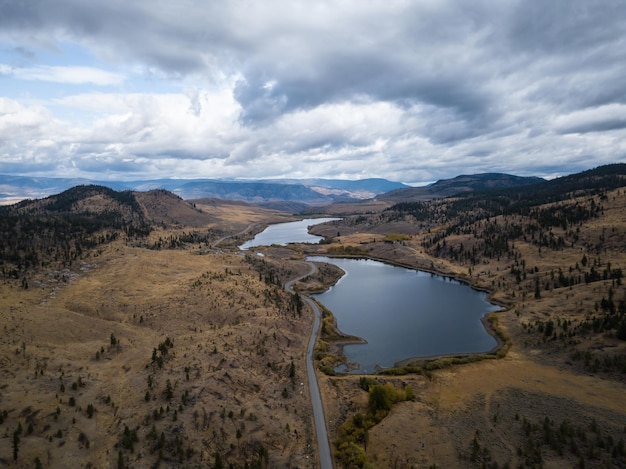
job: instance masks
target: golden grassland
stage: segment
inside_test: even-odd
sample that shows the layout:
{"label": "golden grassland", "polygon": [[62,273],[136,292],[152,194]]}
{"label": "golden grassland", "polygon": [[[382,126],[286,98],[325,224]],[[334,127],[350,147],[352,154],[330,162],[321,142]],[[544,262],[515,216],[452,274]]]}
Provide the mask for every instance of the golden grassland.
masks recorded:
{"label": "golden grassland", "polygon": [[[184,249],[152,250],[118,241],[65,269],[30,276],[26,290],[16,281],[5,281],[0,287],[0,323],[3,329],[0,344],[0,466],[21,467],[211,467],[215,464],[261,464],[265,467],[314,467],[315,455],[303,353],[312,322],[309,311],[297,316],[281,286],[268,283],[242,253],[191,245]],[[249,223],[248,217],[231,209],[226,222],[237,230]],[[307,272],[305,264],[282,261],[283,276]],[[173,236],[170,230],[154,233],[153,238]],[[17,455],[14,438],[18,431]]]}
{"label": "golden grassland", "polygon": [[[333,244],[312,248],[318,254],[339,244],[347,254],[353,248],[372,257],[411,267],[434,271],[463,280],[478,288],[490,290],[491,299],[506,306],[497,316],[498,327],[512,345],[504,358],[484,360],[451,367],[452,359],[404,361],[423,370],[422,375],[380,376],[379,382],[393,382],[398,389],[410,384],[416,396],[414,400],[397,404],[386,418],[369,431],[364,450],[371,467],[555,467],[626,467],[626,361],[626,342],[616,338],[614,332],[573,332],[560,326],[566,322],[573,326],[607,314],[597,308],[603,297],[626,301],[626,286],[612,279],[555,288],[552,280],[559,269],[567,275],[581,275],[583,255],[600,272],[610,264],[613,269],[626,267],[626,191],[618,190],[608,194],[602,215],[583,224],[578,242],[559,250],[539,249],[530,242],[515,241],[515,247],[529,272],[518,283],[510,272],[515,259],[503,256],[499,259],[483,259],[477,265],[431,256],[422,244],[434,229],[395,243],[384,243],[384,236],[349,232],[335,239]],[[356,413],[367,413],[367,396],[354,377],[336,376],[322,378],[331,428],[336,431]],[[461,243],[469,250],[475,241],[472,235],[458,235],[447,240],[448,244]],[[554,333],[546,334],[547,321],[553,321]],[[535,297],[536,277],[540,285],[539,297]],[[512,222],[501,217],[492,221],[500,223]],[[566,233],[554,228],[555,237]],[[338,228],[321,228],[330,234]]]}
{"label": "golden grassland", "polygon": [[248,227],[252,225],[254,231],[261,231],[261,227],[271,223],[276,223],[294,221],[296,218],[287,213],[260,207],[240,202],[211,199],[199,199],[193,204],[204,212],[211,214],[215,221],[211,225],[213,228],[222,230],[227,234],[240,233]]}
{"label": "golden grassland", "polygon": [[[297,315],[279,283],[309,271],[299,250],[273,247],[259,249],[263,257],[226,249],[229,239],[217,246],[204,244],[157,250],[117,241],[66,268],[43,272],[29,279],[27,290],[11,279],[0,285],[0,416],[0,465],[14,467],[70,467],[216,467],[221,462],[241,467],[261,461],[267,467],[317,467],[303,356],[312,321],[310,310]],[[579,241],[558,251],[539,249],[530,242],[514,242],[528,275],[518,282],[511,271],[515,258],[483,259],[477,265],[433,255],[422,243],[432,234],[399,223],[367,232],[354,228],[319,227],[334,243],[306,247],[308,254],[352,253],[453,276],[490,291],[492,299],[507,306],[498,316],[498,327],[512,342],[505,357],[451,366],[444,360],[429,366],[420,359],[413,362],[423,373],[374,378],[402,390],[410,385],[415,398],[395,404],[387,416],[368,430],[362,449],[369,467],[626,467],[623,445],[626,438],[626,373],[605,360],[625,354],[624,343],[610,333],[561,335],[564,320],[576,324],[603,313],[596,308],[603,297],[626,298],[626,288],[609,279],[554,289],[551,278],[557,270],[578,275],[584,254],[591,265],[626,269],[626,192],[610,192],[601,216],[583,223]],[[355,376],[319,375],[331,441],[355,414],[368,412],[368,396]],[[269,222],[290,221],[288,216],[277,212],[200,200],[195,205],[215,218],[204,229],[245,236]],[[319,289],[331,283],[339,273],[329,267],[303,282],[299,289]],[[182,226],[153,233],[150,241],[179,235],[190,228]],[[477,241],[470,235],[452,235],[447,242],[469,248]],[[20,428],[17,463],[14,459],[14,433]],[[542,332],[552,319],[556,337]],[[535,296],[535,278],[540,278],[540,296]]]}

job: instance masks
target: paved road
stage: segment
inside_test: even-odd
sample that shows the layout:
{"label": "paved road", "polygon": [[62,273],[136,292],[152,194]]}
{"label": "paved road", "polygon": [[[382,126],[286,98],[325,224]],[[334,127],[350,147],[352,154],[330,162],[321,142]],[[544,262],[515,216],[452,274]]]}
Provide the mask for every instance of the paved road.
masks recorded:
{"label": "paved road", "polygon": [[[333,469],[332,459],[323,407],[314,364],[314,348],[319,332],[321,320],[321,312],[315,302],[308,297],[302,296],[303,301],[307,303],[311,308],[314,314],[314,321],[306,351],[306,368],[315,429],[318,446],[318,454],[321,469]],[[288,292],[293,293],[293,284],[300,279],[316,272],[318,267],[313,263],[307,262],[311,269],[309,273],[285,283],[285,288]]]}
{"label": "paved road", "polygon": [[249,225],[245,228],[245,229],[237,233],[227,235],[219,239],[212,243],[211,247],[213,248],[217,248],[217,246],[225,240],[230,238],[234,238],[238,236],[242,235],[246,233],[254,228],[259,226],[259,223],[253,223]]}

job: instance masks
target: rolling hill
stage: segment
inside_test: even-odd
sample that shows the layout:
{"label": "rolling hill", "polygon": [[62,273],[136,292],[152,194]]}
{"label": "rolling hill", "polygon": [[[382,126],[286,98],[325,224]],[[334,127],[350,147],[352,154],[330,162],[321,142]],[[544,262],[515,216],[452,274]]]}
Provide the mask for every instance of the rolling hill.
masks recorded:
{"label": "rolling hill", "polygon": [[169,192],[160,190],[141,193],[126,191],[119,192],[102,186],[90,185],[79,185],[58,194],[41,199],[23,201],[13,205],[0,207],[0,235],[4,241],[0,246],[0,257],[5,268],[11,271],[11,276],[17,277],[21,272],[56,262],[70,264],[85,252],[98,246],[107,244],[121,237],[131,240],[145,239],[155,226],[175,228],[180,225],[195,227],[208,225],[213,219],[210,215],[196,208],[192,204]]}

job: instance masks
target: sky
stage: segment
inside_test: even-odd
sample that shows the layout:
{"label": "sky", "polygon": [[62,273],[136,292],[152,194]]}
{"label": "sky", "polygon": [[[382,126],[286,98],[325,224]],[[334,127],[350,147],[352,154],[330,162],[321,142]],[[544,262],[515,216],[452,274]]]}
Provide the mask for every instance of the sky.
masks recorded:
{"label": "sky", "polygon": [[417,185],[463,174],[494,172],[549,178],[626,160],[626,3],[622,0],[337,0],[333,1],[265,0],[110,0],[92,3],[82,0],[0,0],[0,174],[118,180],[169,178],[303,178],[360,179],[376,177]]}

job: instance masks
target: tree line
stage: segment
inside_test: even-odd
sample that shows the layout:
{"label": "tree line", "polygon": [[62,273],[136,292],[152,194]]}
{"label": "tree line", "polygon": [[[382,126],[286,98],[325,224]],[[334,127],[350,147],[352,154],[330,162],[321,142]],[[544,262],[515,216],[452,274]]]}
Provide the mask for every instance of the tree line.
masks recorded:
{"label": "tree line", "polygon": [[[101,186],[78,186],[60,194],[36,201],[26,200],[14,205],[0,207],[0,273],[5,278],[22,278],[27,272],[50,266],[69,266],[95,248],[116,240],[121,236],[131,239],[145,238],[153,229],[144,218],[139,205],[132,192],[117,192]],[[81,207],[80,202],[94,196],[108,197],[112,203],[98,210]]]}

